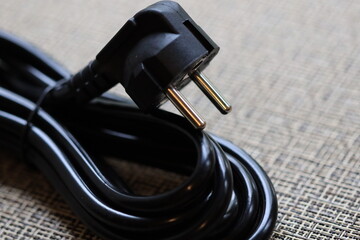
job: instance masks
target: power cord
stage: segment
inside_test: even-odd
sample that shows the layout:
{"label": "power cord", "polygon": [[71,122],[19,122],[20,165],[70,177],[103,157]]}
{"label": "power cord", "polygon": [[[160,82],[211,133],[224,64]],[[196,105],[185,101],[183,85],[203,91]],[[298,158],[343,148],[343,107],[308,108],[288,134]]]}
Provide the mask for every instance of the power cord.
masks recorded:
{"label": "power cord", "polygon": [[[9,34],[0,32],[0,145],[16,152],[22,152],[24,158],[42,171],[64,198],[80,219],[91,229],[100,236],[107,239],[265,239],[269,238],[276,222],[277,212],[277,200],[272,184],[263,169],[246,153],[226,140],[201,130],[205,127],[205,122],[180,93],[180,89],[193,79],[222,113],[228,113],[232,108],[201,72],[218,52],[219,48],[176,2],[162,1],[142,10],[127,22],[91,63],[78,73],[73,75],[31,45]],[[129,160],[146,165],[188,175],[189,179],[173,190],[153,196],[137,196],[105,161],[108,157]],[[104,92],[120,82],[138,107],[131,101]],[[170,99],[188,121],[177,115],[157,109],[166,98]]]}

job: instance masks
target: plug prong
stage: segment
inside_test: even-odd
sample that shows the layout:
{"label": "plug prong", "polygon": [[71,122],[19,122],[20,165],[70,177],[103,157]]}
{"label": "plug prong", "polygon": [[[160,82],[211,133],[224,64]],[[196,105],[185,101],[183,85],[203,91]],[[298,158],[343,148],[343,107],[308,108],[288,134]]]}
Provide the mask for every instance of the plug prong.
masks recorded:
{"label": "plug prong", "polygon": [[179,91],[172,87],[170,87],[166,89],[166,95],[175,106],[188,121],[197,129],[204,129],[206,125],[206,123],[197,112],[186,99]]}
{"label": "plug prong", "polygon": [[198,71],[194,71],[190,76],[190,77],[197,85],[209,99],[217,108],[222,114],[226,114],[230,112],[232,108],[231,106],[211,82],[204,74]]}

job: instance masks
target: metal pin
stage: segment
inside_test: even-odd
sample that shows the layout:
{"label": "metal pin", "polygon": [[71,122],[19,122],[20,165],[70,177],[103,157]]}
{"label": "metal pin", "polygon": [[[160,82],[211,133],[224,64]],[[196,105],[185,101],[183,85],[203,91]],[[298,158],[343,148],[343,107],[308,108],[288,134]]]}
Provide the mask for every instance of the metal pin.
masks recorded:
{"label": "metal pin", "polygon": [[197,85],[209,99],[217,108],[222,114],[226,114],[230,112],[232,108],[231,106],[220,93],[205,75],[198,71],[196,71],[190,75],[190,77]]}
{"label": "metal pin", "polygon": [[197,129],[204,129],[206,125],[206,123],[191,105],[181,93],[174,88],[171,87],[166,89],[166,94],[167,96],[175,106],[190,123]]}

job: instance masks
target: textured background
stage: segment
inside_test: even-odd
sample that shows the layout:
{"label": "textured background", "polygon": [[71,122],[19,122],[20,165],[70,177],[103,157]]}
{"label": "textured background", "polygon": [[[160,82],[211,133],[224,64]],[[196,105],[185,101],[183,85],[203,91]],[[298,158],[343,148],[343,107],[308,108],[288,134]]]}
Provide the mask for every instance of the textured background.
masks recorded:
{"label": "textured background", "polygon": [[[184,0],[180,2],[193,18],[223,49],[206,71],[208,75],[234,106],[233,112],[225,117],[221,116],[193,84],[183,92],[208,121],[208,130],[229,139],[250,153],[267,171],[277,191],[279,203],[279,216],[273,239],[360,239],[360,40],[360,1],[342,0],[299,0],[295,1],[281,0]],[[19,35],[41,48],[72,71],[78,70],[91,59],[115,33],[129,17],[153,1],[95,0],[62,1],[48,0],[0,0],[0,29]],[[0,156],[0,239],[96,239],[77,219],[41,174],[20,162],[10,155],[3,152]],[[146,194],[173,187],[181,178],[164,175],[164,179],[156,181],[151,170],[125,164],[123,174],[138,191]],[[120,87],[114,91],[123,94]],[[168,104],[165,108],[173,110]]]}

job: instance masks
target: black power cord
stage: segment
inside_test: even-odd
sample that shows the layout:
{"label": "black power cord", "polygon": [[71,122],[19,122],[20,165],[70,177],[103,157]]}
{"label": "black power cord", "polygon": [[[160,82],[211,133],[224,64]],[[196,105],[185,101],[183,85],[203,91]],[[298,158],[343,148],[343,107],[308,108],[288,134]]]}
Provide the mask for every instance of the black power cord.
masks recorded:
{"label": "black power cord", "polygon": [[[16,152],[22,152],[24,157],[42,171],[66,200],[72,209],[90,229],[106,239],[268,239],[275,225],[277,213],[277,202],[273,187],[265,172],[249,155],[229,142],[214,135],[193,128],[184,118],[156,109],[166,97],[170,98],[196,128],[203,128],[205,124],[177,92],[193,78],[222,112],[227,113],[231,108],[206,81],[201,72],[220,49],[193,21],[177,3],[165,1],[153,5],[140,12],[125,25],[90,64],[74,76],[32,46],[8,34],[0,32],[0,145]],[[104,160],[108,157],[120,158],[163,169],[189,175],[189,179],[178,187],[168,192],[153,196],[137,196]],[[140,109],[128,100],[103,93],[120,81]],[[153,114],[143,114],[144,110]]]}

